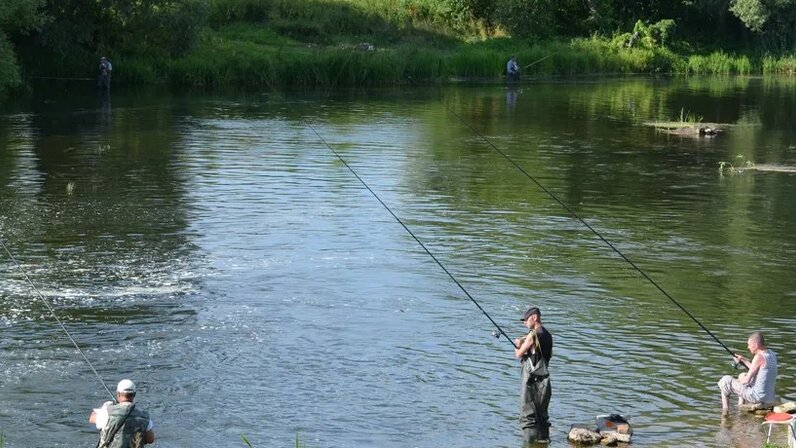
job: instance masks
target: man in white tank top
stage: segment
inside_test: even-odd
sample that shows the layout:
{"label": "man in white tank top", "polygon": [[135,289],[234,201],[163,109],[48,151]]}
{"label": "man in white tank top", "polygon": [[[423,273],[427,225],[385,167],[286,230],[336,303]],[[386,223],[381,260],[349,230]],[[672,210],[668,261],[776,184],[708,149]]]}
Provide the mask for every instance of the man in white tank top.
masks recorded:
{"label": "man in white tank top", "polygon": [[750,335],[747,342],[748,348],[753,357],[751,361],[738,353],[733,356],[735,362],[742,364],[748,368],[748,372],[740,374],[737,379],[729,375],[723,376],[718,383],[722,397],[722,412],[726,413],[729,409],[729,397],[733,394],[738,396],[739,404],[748,403],[772,404],[776,399],[775,386],[777,371],[777,361],[776,354],[765,345],[765,338],[761,332],[756,332]]}

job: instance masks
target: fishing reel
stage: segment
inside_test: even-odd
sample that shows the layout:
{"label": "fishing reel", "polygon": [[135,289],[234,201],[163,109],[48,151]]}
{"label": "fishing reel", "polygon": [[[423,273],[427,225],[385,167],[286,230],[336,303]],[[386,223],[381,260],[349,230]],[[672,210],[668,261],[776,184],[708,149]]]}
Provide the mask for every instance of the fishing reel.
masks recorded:
{"label": "fishing reel", "polygon": [[745,370],[748,368],[743,364],[744,363],[732,361],[731,365],[734,370]]}
{"label": "fishing reel", "polygon": [[491,333],[494,338],[499,339],[501,335],[499,331],[495,330],[494,329]]}

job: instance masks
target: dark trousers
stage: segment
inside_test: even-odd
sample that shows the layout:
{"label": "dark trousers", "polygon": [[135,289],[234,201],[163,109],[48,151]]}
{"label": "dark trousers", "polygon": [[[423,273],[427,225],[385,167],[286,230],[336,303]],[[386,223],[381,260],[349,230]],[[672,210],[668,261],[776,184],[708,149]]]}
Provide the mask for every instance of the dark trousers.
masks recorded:
{"label": "dark trousers", "polygon": [[522,361],[521,390],[520,427],[523,432],[523,439],[525,444],[533,443],[539,440],[549,440],[549,421],[548,408],[551,397],[551,387],[549,375],[543,378],[530,375],[530,369],[531,363],[527,361]]}
{"label": "dark trousers", "polygon": [[109,74],[103,73],[102,75],[101,73],[98,82],[98,86],[101,91],[109,91],[110,89],[110,84],[111,78]]}

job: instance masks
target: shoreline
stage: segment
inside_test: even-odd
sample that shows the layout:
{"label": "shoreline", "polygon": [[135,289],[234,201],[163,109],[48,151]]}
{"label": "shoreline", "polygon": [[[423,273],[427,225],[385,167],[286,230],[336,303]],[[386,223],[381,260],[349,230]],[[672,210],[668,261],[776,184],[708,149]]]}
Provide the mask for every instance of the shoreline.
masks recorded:
{"label": "shoreline", "polygon": [[[547,41],[533,43],[511,39],[478,42],[447,49],[401,46],[363,50],[349,44],[325,47],[292,44],[279,46],[272,44],[221,38],[222,32],[217,31],[205,37],[198,46],[181,57],[169,59],[156,55],[123,54],[112,58],[115,70],[113,84],[119,86],[169,85],[177,87],[195,87],[212,90],[229,87],[259,87],[282,88],[380,87],[419,84],[485,84],[506,82],[502,69],[509,54],[517,54],[519,62],[545,59],[520,73],[524,79],[539,79],[581,77],[665,76],[713,75],[717,76],[796,77],[796,57],[788,55],[779,57],[765,55],[731,54],[720,51],[708,54],[679,55],[664,47],[649,49],[612,47],[608,41],[598,38]],[[27,90],[31,88],[34,79],[47,77],[78,78],[90,77],[90,73],[61,73],[54,70],[49,73],[30,73],[25,82]]]}

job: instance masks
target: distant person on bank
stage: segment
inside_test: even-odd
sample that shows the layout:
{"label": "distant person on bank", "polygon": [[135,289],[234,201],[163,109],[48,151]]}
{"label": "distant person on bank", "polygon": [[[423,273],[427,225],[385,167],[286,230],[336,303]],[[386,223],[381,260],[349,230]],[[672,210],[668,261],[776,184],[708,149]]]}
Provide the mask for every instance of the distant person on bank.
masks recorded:
{"label": "distant person on bank", "polygon": [[521,360],[521,395],[520,424],[525,445],[541,442],[548,442],[550,425],[548,411],[551,395],[550,375],[548,367],[552,355],[553,345],[552,335],[542,326],[541,313],[538,307],[530,307],[523,315],[522,322],[530,330],[525,337],[515,339],[515,357]]}
{"label": "distant person on bank", "polygon": [[768,405],[773,404],[776,398],[775,388],[778,366],[776,354],[766,346],[764,335],[760,332],[754,332],[749,337],[747,341],[748,348],[753,357],[751,361],[738,353],[733,356],[736,363],[742,364],[748,368],[747,373],[741,373],[737,379],[725,374],[718,383],[721,392],[722,404],[722,412],[726,413],[729,409],[729,399],[732,394],[738,396],[738,404],[763,404]]}
{"label": "distant person on bank", "polygon": [[100,60],[99,67],[99,86],[102,91],[110,91],[110,86],[112,71],[112,64],[107,58],[103,56]]}
{"label": "distant person on bank", "polygon": [[519,67],[516,58],[516,56],[512,55],[507,63],[506,68],[507,79],[510,81],[518,81],[519,77]]}
{"label": "distant person on bank", "polygon": [[89,418],[89,422],[95,424],[100,431],[100,439],[97,448],[140,448],[155,441],[155,435],[153,431],[153,424],[147,412],[136,408],[133,402],[136,394],[136,386],[130,379],[122,379],[117,386],[116,396],[117,404],[110,401],[104,403],[101,408],[94,409]]}

